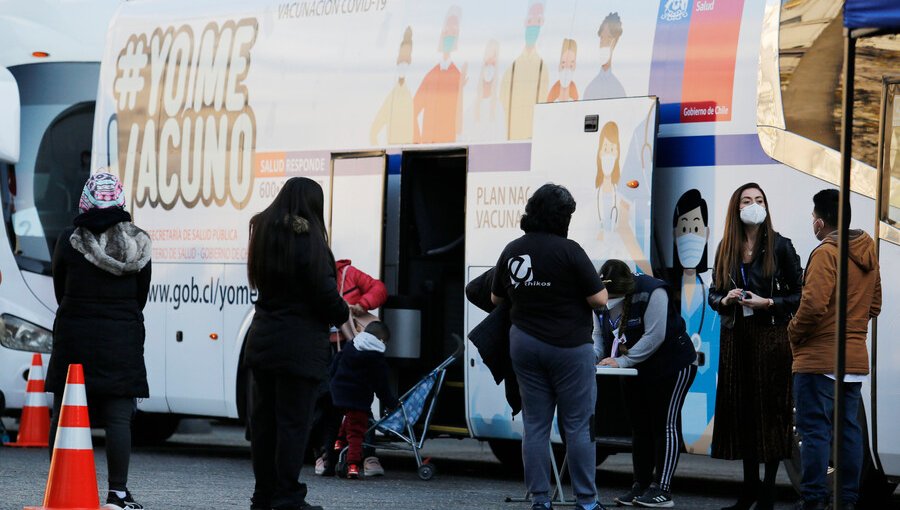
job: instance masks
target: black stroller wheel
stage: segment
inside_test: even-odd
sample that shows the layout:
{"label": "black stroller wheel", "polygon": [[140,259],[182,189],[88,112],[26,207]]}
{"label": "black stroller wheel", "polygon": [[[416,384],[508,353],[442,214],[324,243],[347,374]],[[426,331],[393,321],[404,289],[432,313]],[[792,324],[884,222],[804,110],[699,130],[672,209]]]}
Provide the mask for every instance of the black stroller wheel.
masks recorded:
{"label": "black stroller wheel", "polygon": [[418,467],[418,475],[421,480],[426,481],[430,480],[434,477],[436,470],[433,464],[424,464]]}

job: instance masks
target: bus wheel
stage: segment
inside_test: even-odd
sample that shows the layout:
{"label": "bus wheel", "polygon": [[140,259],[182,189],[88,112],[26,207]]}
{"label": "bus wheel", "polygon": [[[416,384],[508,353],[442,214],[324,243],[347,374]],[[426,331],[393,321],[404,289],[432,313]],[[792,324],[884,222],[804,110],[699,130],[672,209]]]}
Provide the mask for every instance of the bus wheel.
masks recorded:
{"label": "bus wheel", "polygon": [[146,413],[139,410],[136,414],[132,423],[132,441],[134,445],[143,446],[155,445],[163,442],[170,438],[175,432],[181,419],[176,415],[157,413]]}

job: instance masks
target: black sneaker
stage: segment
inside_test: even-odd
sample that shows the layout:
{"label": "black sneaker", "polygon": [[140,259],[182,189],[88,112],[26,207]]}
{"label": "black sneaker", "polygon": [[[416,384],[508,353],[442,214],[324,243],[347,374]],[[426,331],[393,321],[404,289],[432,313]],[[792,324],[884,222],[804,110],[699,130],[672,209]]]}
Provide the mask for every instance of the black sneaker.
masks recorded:
{"label": "black sneaker", "polygon": [[576,509],[579,510],[606,510],[606,509],[598,500],[591,505],[592,506],[576,505]]}
{"label": "black sneaker", "polygon": [[668,492],[662,490],[658,487],[652,484],[651,487],[642,495],[633,500],[634,505],[642,507],[659,508],[665,508],[674,507],[674,502],[671,496]]}
{"label": "black sneaker", "polygon": [[105,508],[109,510],[143,510],[144,508],[142,505],[134,501],[132,494],[126,490],[126,494],[124,498],[120,498],[114,491],[109,491],[106,503]]}
{"label": "black sneaker", "polygon": [[643,495],[645,491],[638,483],[634,483],[628,493],[625,494],[614,499],[617,505],[624,506],[634,506],[634,499]]}
{"label": "black sneaker", "polygon": [[532,506],[532,510],[552,510],[552,505],[549,501],[548,503],[534,503]]}

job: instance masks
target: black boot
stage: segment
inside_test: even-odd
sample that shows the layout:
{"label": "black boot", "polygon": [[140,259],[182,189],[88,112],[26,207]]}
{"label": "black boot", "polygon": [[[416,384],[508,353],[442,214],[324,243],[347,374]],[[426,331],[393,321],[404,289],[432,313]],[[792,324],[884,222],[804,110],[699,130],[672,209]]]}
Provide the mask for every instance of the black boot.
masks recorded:
{"label": "black boot", "polygon": [[776,490],[774,484],[763,483],[760,487],[758,493],[758,498],[756,506],[753,510],[773,510],[775,502]]}
{"label": "black boot", "polygon": [[741,493],[738,500],[734,505],[722,508],[721,510],[749,510],[759,498],[759,482],[752,484],[746,484],[742,485]]}

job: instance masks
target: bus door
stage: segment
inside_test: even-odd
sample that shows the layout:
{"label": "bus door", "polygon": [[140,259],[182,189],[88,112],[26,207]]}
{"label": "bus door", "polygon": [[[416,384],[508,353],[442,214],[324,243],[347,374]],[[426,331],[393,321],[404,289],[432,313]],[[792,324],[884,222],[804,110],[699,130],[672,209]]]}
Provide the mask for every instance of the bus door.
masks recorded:
{"label": "bus door", "polygon": [[[528,144],[508,144],[470,148],[470,170],[467,224],[468,245],[467,258],[468,278],[472,279],[495,263],[505,244],[522,234],[518,225],[527,200],[538,187],[549,182],[566,186],[578,203],[567,235],[583,247],[597,267],[606,259],[617,258],[630,263],[636,270],[651,274],[650,213],[650,193],[657,126],[657,100],[654,96],[605,100],[539,104],[535,106],[533,135],[529,150]],[[520,421],[512,418],[502,387],[498,387],[470,342],[467,354],[468,416],[475,436],[498,438],[514,438],[521,432]],[[614,424],[598,424],[600,434],[612,437],[629,436],[628,429],[618,418]],[[601,378],[602,399],[621,398],[612,378]],[[484,313],[469,305],[468,322],[469,330],[478,324]]]}
{"label": "bus door", "polygon": [[[457,345],[455,338],[464,336],[464,269],[466,177],[467,153],[465,149],[404,151],[400,166],[400,202],[398,223],[397,276],[396,293],[389,298],[386,319],[394,332],[403,329],[411,334],[393,337],[387,354],[398,377],[398,388],[404,392],[456,351]],[[462,363],[454,363],[449,368],[429,430],[437,434],[468,435],[464,414],[464,388]]]}
{"label": "bus door", "polygon": [[332,170],[329,238],[335,259],[351,259],[354,267],[377,279],[382,279],[384,226],[384,213],[386,182],[386,157],[382,152],[373,154],[332,154]]}
{"label": "bus door", "polygon": [[896,333],[900,328],[900,315],[891,312],[900,309],[900,294],[896,285],[900,280],[900,78],[885,79],[881,128],[883,149],[878,158],[880,174],[876,229],[883,298],[881,315],[872,323],[872,341],[871,350],[872,364],[871,377],[872,399],[870,429],[872,437],[871,446],[884,472],[892,476],[900,475],[900,435],[896,426],[900,421],[900,370],[896,361],[900,358],[900,347]]}
{"label": "bus door", "polygon": [[[165,345],[166,397],[171,412],[218,416],[226,415],[224,392],[224,350],[223,315],[220,310],[221,298],[225,289],[224,264],[178,263],[165,265],[163,281],[154,274],[154,281],[170,282],[156,286],[159,290],[168,293],[165,300]],[[148,371],[161,365],[148,363]]]}

